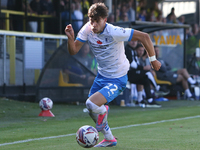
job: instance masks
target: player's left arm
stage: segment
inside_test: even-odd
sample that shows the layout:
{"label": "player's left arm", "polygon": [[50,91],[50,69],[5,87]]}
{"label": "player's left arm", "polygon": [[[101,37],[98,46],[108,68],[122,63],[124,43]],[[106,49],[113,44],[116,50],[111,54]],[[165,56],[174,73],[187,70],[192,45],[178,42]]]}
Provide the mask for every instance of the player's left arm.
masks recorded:
{"label": "player's left arm", "polygon": [[137,41],[136,40],[141,42],[142,43],[144,47],[147,52],[148,55],[150,59],[151,64],[154,70],[155,69],[157,72],[160,69],[161,65],[161,63],[157,60],[155,56],[155,52],[154,49],[153,44],[148,34],[147,33],[136,30],[135,29],[131,40],[133,41]]}

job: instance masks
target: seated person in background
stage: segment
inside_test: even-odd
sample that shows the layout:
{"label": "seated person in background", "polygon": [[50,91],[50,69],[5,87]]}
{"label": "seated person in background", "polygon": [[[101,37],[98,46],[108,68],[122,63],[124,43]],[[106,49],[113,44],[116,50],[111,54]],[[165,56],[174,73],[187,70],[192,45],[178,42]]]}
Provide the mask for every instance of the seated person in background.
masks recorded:
{"label": "seated person in background", "polygon": [[90,49],[88,43],[85,43],[80,50],[75,56],[75,57],[81,64],[87,68],[89,69],[88,70],[86,70],[85,68],[85,72],[86,72],[84,79],[88,82],[86,83],[91,86],[94,80],[95,76],[91,76],[93,75],[87,71],[89,70],[93,71],[92,69],[93,65],[92,67],[93,63],[93,58],[90,53]]}
{"label": "seated person in background", "polygon": [[[151,67],[149,59],[147,54],[143,46],[140,44],[136,50],[139,61],[139,64],[144,67],[142,68],[147,71],[146,74],[151,82],[151,84],[153,87],[151,88],[151,92],[156,94],[157,96],[161,96],[169,94],[169,90],[163,88],[158,85],[157,84],[154,78],[155,73]],[[155,88],[155,92],[154,90]]]}
{"label": "seated person in background", "polygon": [[191,78],[188,72],[185,68],[177,70],[176,72],[172,71],[171,72],[171,68],[168,63],[163,60],[164,59],[159,58],[159,51],[160,51],[158,46],[154,46],[155,51],[157,60],[159,60],[161,63],[162,64],[160,70],[158,71],[156,71],[157,78],[161,80],[164,80],[169,81],[173,84],[175,84],[181,82],[182,84],[183,89],[185,90],[185,94],[187,98],[187,99],[192,100],[193,100],[191,92],[188,85],[188,81],[191,85],[195,85],[198,83],[192,78]]}
{"label": "seated person in background", "polygon": [[74,61],[75,60],[71,58],[67,60],[62,69],[64,73],[68,75],[68,80],[70,80],[66,82],[71,83],[79,83],[84,85],[86,84],[85,81],[86,76],[83,71],[82,68],[83,67],[80,67],[78,63]]}
{"label": "seated person in background", "polygon": [[[128,59],[130,64],[130,68],[128,72],[128,81],[131,83],[136,84],[143,85],[146,94],[147,102],[144,101],[142,97],[143,89],[143,88],[140,87],[137,89],[141,91],[138,91],[138,101],[136,101],[136,104],[142,105],[146,105],[146,107],[161,107],[161,105],[156,103],[154,99],[153,100],[153,95],[151,94],[151,90],[150,85],[151,83],[147,75],[146,74],[147,70],[144,70],[145,68],[139,64],[139,62],[136,51],[141,46],[144,47],[140,44],[139,44],[135,47],[137,48],[133,47],[135,46],[135,41],[129,41],[125,48],[125,52],[126,56]],[[137,49],[135,50],[133,49]]]}

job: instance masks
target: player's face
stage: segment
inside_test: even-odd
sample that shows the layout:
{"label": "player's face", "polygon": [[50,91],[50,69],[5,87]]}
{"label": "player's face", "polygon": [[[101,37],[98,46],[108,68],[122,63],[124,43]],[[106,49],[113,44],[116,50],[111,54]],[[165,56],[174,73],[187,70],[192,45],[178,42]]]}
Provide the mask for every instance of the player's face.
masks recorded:
{"label": "player's face", "polygon": [[104,30],[107,19],[108,18],[103,18],[105,19],[101,18],[99,20],[95,20],[91,18],[89,18],[89,23],[90,21],[92,31],[95,33],[100,33]]}

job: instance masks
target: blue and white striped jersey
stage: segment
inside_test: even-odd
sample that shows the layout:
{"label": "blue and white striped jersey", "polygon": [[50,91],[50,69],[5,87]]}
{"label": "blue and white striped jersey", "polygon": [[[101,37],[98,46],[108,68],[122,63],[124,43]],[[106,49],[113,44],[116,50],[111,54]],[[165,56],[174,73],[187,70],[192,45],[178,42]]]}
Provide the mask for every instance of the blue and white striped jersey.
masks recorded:
{"label": "blue and white striped jersey", "polygon": [[107,78],[118,78],[123,76],[126,75],[129,69],[129,62],[126,57],[125,52],[124,45],[124,41],[130,41],[132,38],[134,30],[130,28],[124,28],[112,25],[112,24],[107,23],[103,32],[99,34],[96,34],[92,32],[90,23],[88,21],[82,28],[79,32],[76,39],[82,42],[84,42],[88,41],[91,50],[96,58],[98,65],[98,73]]}

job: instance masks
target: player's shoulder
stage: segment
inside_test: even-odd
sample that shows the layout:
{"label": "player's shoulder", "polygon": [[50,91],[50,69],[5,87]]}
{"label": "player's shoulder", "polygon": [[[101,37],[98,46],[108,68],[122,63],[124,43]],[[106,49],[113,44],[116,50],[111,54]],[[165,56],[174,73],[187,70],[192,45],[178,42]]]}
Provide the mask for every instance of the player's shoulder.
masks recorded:
{"label": "player's shoulder", "polygon": [[83,26],[87,29],[90,29],[91,27],[90,23],[88,22]]}
{"label": "player's shoulder", "polygon": [[81,29],[79,32],[81,34],[88,34],[91,30],[91,26],[89,22],[87,22]]}
{"label": "player's shoulder", "polygon": [[114,24],[106,23],[106,26],[107,30],[115,30],[117,28],[121,28],[121,27],[113,25]]}
{"label": "player's shoulder", "polygon": [[118,26],[111,24],[107,23],[107,30],[111,32],[112,33],[116,34],[120,32],[126,32],[124,31],[130,28],[126,28]]}

